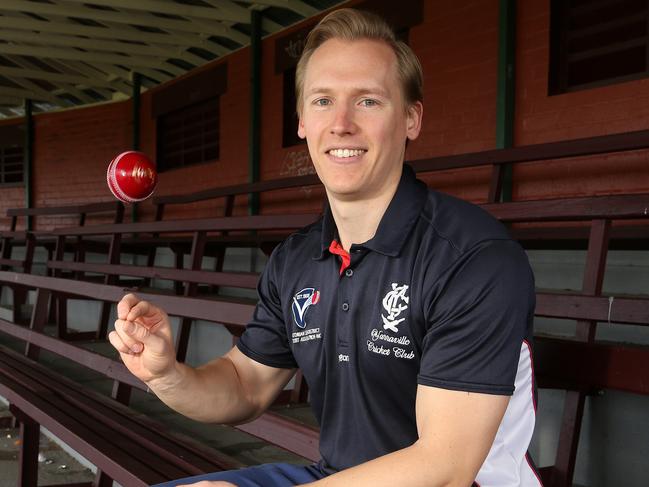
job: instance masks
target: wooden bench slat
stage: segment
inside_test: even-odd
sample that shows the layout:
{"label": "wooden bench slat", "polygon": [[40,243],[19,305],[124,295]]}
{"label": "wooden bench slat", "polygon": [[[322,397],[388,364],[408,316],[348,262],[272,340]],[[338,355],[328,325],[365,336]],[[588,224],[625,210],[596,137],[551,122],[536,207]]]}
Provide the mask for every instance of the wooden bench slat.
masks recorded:
{"label": "wooden bench slat", "polygon": [[237,429],[249,433],[270,443],[281,447],[313,461],[318,461],[320,458],[319,445],[319,430],[308,425],[297,423],[291,419],[271,411],[264,414],[254,421],[236,426]]}
{"label": "wooden bench slat", "polygon": [[25,327],[0,319],[0,331],[14,337],[33,344],[61,356],[69,358],[78,363],[89,368],[93,369],[109,378],[119,381],[142,390],[146,390],[146,385],[130,373],[126,367],[122,364],[102,355],[83,349],[61,340],[29,329]]}
{"label": "wooden bench slat", "polygon": [[128,468],[133,471],[140,471],[139,475],[149,474],[148,470],[162,474],[164,479],[173,479],[191,475],[241,467],[240,463],[234,461],[215,451],[198,448],[190,444],[188,448],[176,438],[172,438],[159,423],[142,421],[143,415],[117,403],[51,371],[39,364],[9,351],[5,356],[0,358],[0,370],[24,386],[34,390],[45,389],[54,393],[49,401],[57,409],[65,413],[72,408],[76,420],[104,439],[98,446],[103,450],[126,452],[148,467],[143,470],[135,463]]}
{"label": "wooden bench slat", "polygon": [[0,258],[0,265],[16,267],[25,267],[26,263],[27,262],[13,259],[8,259]]}
{"label": "wooden bench slat", "polygon": [[649,326],[649,297],[645,298],[590,296],[575,294],[551,292],[537,292],[537,297],[535,315],[539,316],[557,318],[587,320],[593,321],[619,323]]}
{"label": "wooden bench slat", "polygon": [[[244,326],[250,318],[255,306],[253,302],[246,303],[222,300],[211,300],[179,296],[174,296],[137,292],[140,297],[164,308],[169,315],[186,317],[238,326]],[[0,271],[0,282],[4,282],[28,287],[48,289],[55,292],[85,297],[108,302],[118,302],[129,290],[121,287],[80,281],[75,280]]]}
{"label": "wooden bench slat", "polygon": [[296,215],[278,215],[256,216],[228,217],[163,221],[95,225],[70,228],[62,228],[53,230],[50,235],[77,235],[81,236],[86,235],[125,234],[134,233],[177,233],[203,231],[209,232],[247,230],[276,230],[302,228],[316,221],[321,216],[318,214],[300,214]]}
{"label": "wooden bench slat", "polygon": [[201,271],[160,267],[150,267],[131,265],[97,264],[92,263],[61,261],[48,261],[47,267],[53,269],[88,272],[94,272],[109,275],[122,275],[147,278],[163,279],[221,286],[255,289],[260,275],[256,273]]}
{"label": "wooden bench slat", "polygon": [[[115,434],[129,442],[137,443],[141,447],[155,455],[153,459],[157,457],[174,466],[174,470],[167,471],[164,476],[171,478],[204,473],[242,466],[214,450],[205,451],[192,445],[188,448],[176,438],[172,438],[161,424],[154,422],[141,422],[143,415],[64,377],[30,360],[23,360],[22,356],[11,354],[10,358],[21,364],[21,371],[40,384],[48,388],[54,383],[57,394],[65,397],[67,402],[81,413],[88,416],[86,424],[103,423]],[[159,465],[153,465],[155,470],[159,469]]]}
{"label": "wooden bench slat", "polygon": [[483,204],[481,207],[503,222],[581,221],[597,219],[642,219],[649,220],[649,194],[634,194],[628,195],[599,196],[580,198],[571,198]]}
{"label": "wooden bench slat", "polygon": [[471,153],[442,156],[409,162],[417,172],[421,172],[480,166],[527,162],[567,158],[589,155],[636,150],[649,148],[649,129],[631,132],[546,143],[528,145],[503,149],[495,149]]}
{"label": "wooden bench slat", "polygon": [[74,449],[83,456],[100,461],[102,470],[121,484],[136,487],[146,487],[152,483],[165,481],[163,477],[150,473],[144,481],[132,474],[128,467],[135,471],[138,467],[133,464],[132,455],[123,455],[118,451],[112,451],[108,453],[98,450],[95,445],[101,445],[105,443],[105,439],[97,436],[89,428],[64,412],[53,408],[49,400],[52,392],[47,393],[43,390],[31,391],[27,388],[6,374],[3,366],[0,370],[0,394],[12,404],[38,423],[42,425],[67,444],[74,445]]}
{"label": "wooden bench slat", "polygon": [[56,207],[48,206],[28,208],[23,207],[19,208],[11,208],[6,211],[7,216],[41,216],[64,215],[70,215],[86,213],[91,213],[114,212],[119,211],[121,203],[116,201],[93,203],[82,205],[78,205],[60,206]]}
{"label": "wooden bench slat", "polygon": [[165,195],[154,197],[153,202],[154,205],[186,204],[228,196],[232,196],[286,189],[290,189],[322,184],[316,174],[309,175],[281,178],[251,183],[241,184],[209,189],[188,194]]}

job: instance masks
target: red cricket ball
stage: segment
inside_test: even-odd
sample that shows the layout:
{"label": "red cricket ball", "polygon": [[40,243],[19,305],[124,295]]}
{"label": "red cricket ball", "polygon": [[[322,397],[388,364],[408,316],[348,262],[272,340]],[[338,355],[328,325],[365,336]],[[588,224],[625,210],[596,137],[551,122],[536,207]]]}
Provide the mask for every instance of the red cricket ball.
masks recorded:
{"label": "red cricket ball", "polygon": [[137,151],[128,151],[120,154],[115,157],[108,166],[107,175],[107,180],[109,189],[116,198],[125,203],[132,203],[142,201],[152,195],[155,189],[157,182],[157,173],[155,165],[145,154]]}

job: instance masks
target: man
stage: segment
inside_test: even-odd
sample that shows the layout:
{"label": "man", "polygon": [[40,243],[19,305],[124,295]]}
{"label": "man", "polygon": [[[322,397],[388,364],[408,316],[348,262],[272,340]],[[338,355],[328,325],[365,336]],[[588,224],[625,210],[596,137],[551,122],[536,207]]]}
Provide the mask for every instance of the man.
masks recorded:
{"label": "man", "polygon": [[253,420],[269,407],[299,366],[310,387],[310,401],[321,428],[321,463],[311,466],[268,465],[165,485],[183,485],[202,479],[196,486],[282,486],[308,484],[331,486],[503,486],[541,485],[525,453],[534,427],[534,386],[529,342],[534,304],[534,282],[525,254],[498,222],[474,205],[428,190],[403,163],[406,141],[418,137],[423,113],[421,68],[414,54],[375,16],[344,8],[326,16],[310,35],[296,73],[300,136],[306,139],[314,166],[325,188],[329,205],[322,220],[289,237],[271,256],[259,284],[259,302],[252,320],[237,345],[224,356],[196,369],[175,362],[169,322],[164,312],[130,294],[118,304],[118,319],[110,339],[131,371],[145,382],[169,407],[197,420],[231,424]]}

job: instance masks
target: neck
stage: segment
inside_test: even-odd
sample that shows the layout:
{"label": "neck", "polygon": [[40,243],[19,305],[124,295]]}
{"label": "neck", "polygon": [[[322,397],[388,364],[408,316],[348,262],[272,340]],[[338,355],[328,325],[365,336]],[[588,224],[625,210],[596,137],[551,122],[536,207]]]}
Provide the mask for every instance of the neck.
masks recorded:
{"label": "neck", "polygon": [[352,244],[361,244],[373,238],[384,214],[398,187],[398,182],[378,196],[360,200],[341,200],[332,195],[328,194],[329,202],[341,244],[345,250],[350,251]]}

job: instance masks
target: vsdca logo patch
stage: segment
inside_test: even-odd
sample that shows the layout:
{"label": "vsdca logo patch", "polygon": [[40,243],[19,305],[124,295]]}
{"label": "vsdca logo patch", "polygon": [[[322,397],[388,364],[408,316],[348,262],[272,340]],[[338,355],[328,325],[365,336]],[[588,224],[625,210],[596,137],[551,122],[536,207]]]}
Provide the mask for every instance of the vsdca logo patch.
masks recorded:
{"label": "vsdca logo patch", "polygon": [[299,328],[306,328],[306,314],[309,307],[317,304],[320,298],[320,292],[312,288],[304,288],[294,296],[292,304],[292,311],[295,323]]}

